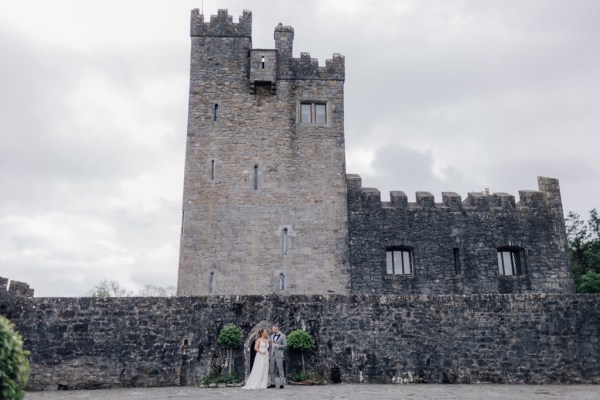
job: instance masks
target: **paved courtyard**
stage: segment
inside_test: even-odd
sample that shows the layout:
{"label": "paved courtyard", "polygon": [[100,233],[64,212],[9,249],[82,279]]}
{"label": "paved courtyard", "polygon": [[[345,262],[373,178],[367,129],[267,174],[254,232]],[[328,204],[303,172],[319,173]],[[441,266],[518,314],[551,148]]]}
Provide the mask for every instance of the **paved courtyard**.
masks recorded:
{"label": "paved courtyard", "polygon": [[121,400],[137,399],[191,399],[216,400],[255,399],[268,400],[272,399],[359,400],[471,400],[546,400],[550,399],[563,400],[569,399],[586,400],[600,400],[600,385],[539,385],[535,386],[525,385],[413,385],[358,385],[342,384],[310,387],[289,386],[282,390],[278,389],[247,391],[237,388],[202,389],[192,387],[146,388],[80,391],[27,392],[25,400],[85,399],[96,400],[116,399]]}

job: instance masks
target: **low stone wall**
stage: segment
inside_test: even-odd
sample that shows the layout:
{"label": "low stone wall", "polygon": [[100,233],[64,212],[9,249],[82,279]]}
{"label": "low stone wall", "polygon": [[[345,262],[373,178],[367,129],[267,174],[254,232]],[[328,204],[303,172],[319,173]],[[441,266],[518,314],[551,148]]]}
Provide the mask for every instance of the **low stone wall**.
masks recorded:
{"label": "low stone wall", "polygon": [[[318,346],[308,357],[307,364],[330,381],[358,382],[521,383],[600,383],[600,295],[553,295],[387,296],[278,296],[139,298],[41,298],[15,297],[6,292],[0,293],[0,301],[23,335],[26,347],[31,351],[31,374],[29,388],[35,390],[73,389],[146,386],[195,385],[206,375],[223,367],[224,351],[217,344],[218,331],[224,323],[235,323],[249,336],[258,323],[279,323],[285,333],[297,328],[313,329]],[[236,351],[236,373],[244,375],[244,354],[241,348]],[[288,354],[289,372],[298,369],[298,355]]]}

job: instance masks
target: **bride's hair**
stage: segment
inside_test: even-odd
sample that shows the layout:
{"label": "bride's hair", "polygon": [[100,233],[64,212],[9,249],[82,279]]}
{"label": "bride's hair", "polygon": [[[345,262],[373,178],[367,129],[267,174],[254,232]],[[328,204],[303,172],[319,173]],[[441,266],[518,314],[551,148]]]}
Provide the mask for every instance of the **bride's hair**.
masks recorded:
{"label": "bride's hair", "polygon": [[263,331],[267,330],[265,329],[267,328],[262,328],[258,330],[257,334],[257,338],[261,338],[262,336]]}

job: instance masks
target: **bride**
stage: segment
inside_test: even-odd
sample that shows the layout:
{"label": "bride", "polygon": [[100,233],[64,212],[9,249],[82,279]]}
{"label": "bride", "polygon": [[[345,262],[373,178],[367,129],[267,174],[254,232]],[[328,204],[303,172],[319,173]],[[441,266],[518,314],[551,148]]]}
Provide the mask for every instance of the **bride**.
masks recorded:
{"label": "bride", "polygon": [[258,331],[254,348],[256,353],[252,369],[243,389],[266,389],[267,385],[269,369],[269,353],[268,349],[269,343],[267,329],[263,328]]}

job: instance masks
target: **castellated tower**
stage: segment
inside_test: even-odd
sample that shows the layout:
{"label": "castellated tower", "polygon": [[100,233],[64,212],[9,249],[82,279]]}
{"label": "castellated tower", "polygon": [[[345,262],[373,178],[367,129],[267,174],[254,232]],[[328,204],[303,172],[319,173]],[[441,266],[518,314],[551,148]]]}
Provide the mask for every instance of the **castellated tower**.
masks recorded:
{"label": "castellated tower", "polygon": [[305,52],[296,60],[292,55],[294,29],[280,24],[275,29],[275,49],[253,49],[251,38],[252,14],[246,10],[236,23],[223,9],[207,23],[196,8],[191,15],[191,59],[189,105],[180,258],[177,293],[182,296],[216,294],[311,294],[344,293],[349,292],[347,205],[347,192],[345,171],[343,87],[344,83],[344,58],[337,54],[322,67]]}

